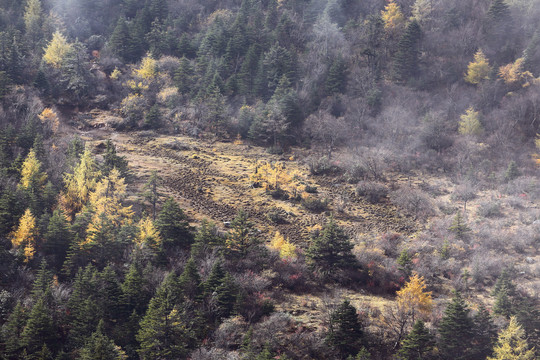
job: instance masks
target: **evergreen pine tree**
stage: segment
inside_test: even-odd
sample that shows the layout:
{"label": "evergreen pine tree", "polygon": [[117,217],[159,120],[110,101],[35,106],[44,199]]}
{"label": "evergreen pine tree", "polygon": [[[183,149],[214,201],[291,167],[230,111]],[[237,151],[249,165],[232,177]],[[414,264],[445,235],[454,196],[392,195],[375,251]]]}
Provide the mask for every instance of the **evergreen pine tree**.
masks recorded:
{"label": "evergreen pine tree", "polygon": [[53,213],[52,217],[50,219],[44,237],[43,251],[45,255],[51,257],[51,266],[57,270],[60,270],[65,259],[66,258],[68,249],[73,237],[70,227],[70,225],[62,211],[57,209]]}
{"label": "evergreen pine tree", "polygon": [[487,309],[481,304],[473,319],[474,326],[473,331],[473,340],[472,357],[476,359],[484,359],[492,354],[493,347],[495,343],[497,335],[497,329]]}
{"label": "evergreen pine tree", "polygon": [[397,260],[397,262],[399,266],[399,270],[402,272],[406,279],[411,275],[412,269],[412,260],[407,249],[403,249],[400,254]]}
{"label": "evergreen pine tree", "polygon": [[193,77],[193,70],[190,63],[188,59],[185,56],[180,59],[180,64],[174,75],[174,82],[176,86],[181,94],[187,94],[191,92],[193,83],[192,79]]}
{"label": "evergreen pine tree", "polygon": [[162,238],[165,249],[166,248],[178,246],[184,248],[188,248],[191,244],[193,240],[190,226],[186,216],[183,211],[178,205],[174,198],[168,198],[163,205],[161,210],[157,218],[156,225]]}
{"label": "evergreen pine tree", "polygon": [[311,243],[305,254],[312,265],[321,269],[325,272],[332,273],[337,269],[344,268],[353,268],[358,265],[356,259],[352,253],[353,245],[350,240],[345,234],[332,217],[331,217],[326,224],[319,235],[312,239]]}
{"label": "evergreen pine tree", "polygon": [[1,329],[2,331],[2,336],[1,338],[4,348],[6,359],[13,360],[22,358],[21,354],[24,347],[22,340],[22,335],[27,319],[27,315],[20,302],[18,302],[6,322]]}
{"label": "evergreen pine tree", "polygon": [[468,359],[471,352],[471,346],[473,323],[469,316],[469,309],[459,292],[455,291],[451,302],[447,307],[439,326],[439,332],[440,336],[439,347],[440,354],[443,359]]}
{"label": "evergreen pine tree", "polygon": [[345,91],[346,83],[346,65],[344,61],[341,57],[337,57],[339,58],[334,59],[332,63],[329,68],[328,73],[325,84],[325,90],[327,95],[342,93]]}
{"label": "evergreen pine tree", "polygon": [[183,297],[192,301],[199,300],[202,293],[201,284],[201,279],[197,268],[194,259],[190,258],[187,262],[182,273],[177,281],[182,292]]}
{"label": "evergreen pine tree", "polygon": [[455,233],[458,238],[462,239],[465,235],[470,229],[464,221],[460,211],[458,211],[454,218],[453,222],[449,228],[449,230]]}
{"label": "evergreen pine tree", "polygon": [[143,319],[140,324],[140,329],[136,337],[140,345],[138,352],[141,360],[186,358],[189,344],[193,343],[193,330],[186,325],[186,319],[182,317],[182,310],[179,305],[179,294],[180,288],[176,276],[171,272],[166,278],[158,290],[156,294],[150,301],[148,309]]}
{"label": "evergreen pine tree", "polygon": [[116,145],[109,139],[107,139],[104,157],[104,161],[102,167],[102,174],[105,176],[109,175],[112,169],[115,168],[119,171],[122,178],[126,179],[130,176],[128,163],[124,156],[117,155]]}
{"label": "evergreen pine tree", "polygon": [[362,325],[359,320],[356,308],[350,304],[349,300],[346,300],[331,314],[329,332],[326,339],[329,344],[338,350],[343,357],[349,355],[356,354],[360,348],[363,335]]}
{"label": "evergreen pine tree", "polygon": [[218,286],[213,294],[213,296],[215,299],[217,307],[217,315],[218,319],[229,317],[234,311],[238,296],[238,290],[233,278],[229,273],[225,273],[221,285]]}
{"label": "evergreen pine tree", "polygon": [[425,326],[423,320],[417,320],[414,325],[410,333],[402,340],[400,349],[398,353],[400,358],[404,360],[421,360],[429,358],[435,342],[434,337]]}
{"label": "evergreen pine tree", "polygon": [[33,306],[24,329],[21,334],[21,344],[27,351],[28,355],[32,355],[38,353],[42,348],[44,344],[50,348],[55,345],[56,335],[56,331],[50,311],[46,305],[44,295]]}
{"label": "evergreen pine tree", "polygon": [[148,299],[148,295],[144,290],[144,284],[142,274],[135,263],[132,263],[129,268],[128,272],[126,273],[124,281],[121,286],[122,292],[122,302],[124,309],[124,315],[127,319],[134,310],[139,315],[143,314]]}
{"label": "evergreen pine tree", "polygon": [[112,341],[105,333],[104,324],[102,319],[98,324],[96,331],[92,333],[91,337],[87,341],[83,348],[81,349],[79,357],[80,360],[123,360],[127,358],[123,350]]}
{"label": "evergreen pine tree", "polygon": [[393,67],[394,77],[397,81],[406,82],[411,78],[418,74],[419,50],[419,43],[421,35],[421,30],[420,26],[416,20],[414,20],[409,23],[398,44],[398,49],[395,56]]}
{"label": "evergreen pine tree", "polygon": [[137,59],[137,46],[134,39],[132,37],[127,23],[125,18],[120,17],[114,30],[109,40],[109,43],[112,51],[126,62],[135,62]]}
{"label": "evergreen pine tree", "polygon": [[40,268],[37,273],[33,284],[32,291],[32,296],[34,299],[36,301],[43,297],[50,289],[52,285],[53,281],[53,276],[51,272],[47,268],[47,263],[44,259],[41,263]]}
{"label": "evergreen pine tree", "polygon": [[194,242],[191,248],[191,253],[193,257],[197,258],[201,256],[206,253],[211,252],[215,248],[224,245],[224,239],[219,236],[217,228],[215,224],[205,219],[201,221],[201,223],[196,233],[194,238]]}
{"label": "evergreen pine tree", "polygon": [[258,239],[254,236],[253,227],[253,223],[249,219],[247,213],[241,209],[231,223],[231,229],[228,233],[225,243],[226,253],[233,258],[242,258],[247,255],[250,250],[256,245],[258,244]]}
{"label": "evergreen pine tree", "polygon": [[106,325],[113,325],[120,318],[121,312],[121,304],[122,290],[116,274],[111,265],[107,265],[99,275],[98,280],[98,297],[97,302]]}

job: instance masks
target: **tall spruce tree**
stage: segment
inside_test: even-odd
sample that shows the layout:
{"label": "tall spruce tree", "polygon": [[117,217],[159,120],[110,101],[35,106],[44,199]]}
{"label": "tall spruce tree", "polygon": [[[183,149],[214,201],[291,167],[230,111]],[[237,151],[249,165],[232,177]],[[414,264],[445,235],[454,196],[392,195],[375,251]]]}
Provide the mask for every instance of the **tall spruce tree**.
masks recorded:
{"label": "tall spruce tree", "polygon": [[452,299],[445,311],[439,326],[439,335],[440,333],[439,348],[440,354],[443,359],[470,359],[472,343],[472,335],[473,324],[472,320],[469,316],[469,309],[467,305],[459,292],[455,291]]}
{"label": "tall spruce tree", "polygon": [[193,241],[193,236],[191,232],[191,228],[184,212],[173,198],[168,198],[163,205],[156,222],[156,226],[160,233],[162,238],[164,247],[167,248],[178,246],[184,248],[188,248]]}
{"label": "tall spruce tree", "polygon": [[434,337],[425,326],[423,320],[417,320],[409,334],[402,340],[400,350],[397,352],[401,360],[422,360],[429,359],[432,355],[431,353],[435,344],[435,339]]}
{"label": "tall spruce tree", "polygon": [[306,255],[311,264],[325,272],[331,273],[337,269],[349,268],[353,268],[357,266],[357,262],[355,257],[352,253],[353,245],[349,238],[337,224],[332,216],[326,224],[319,235],[312,239],[309,247],[306,252]]}
{"label": "tall spruce tree", "polygon": [[361,347],[363,334],[362,325],[358,317],[356,308],[350,304],[349,300],[344,300],[330,316],[330,321],[329,332],[326,338],[327,342],[333,347],[338,350],[342,357],[350,355],[356,354]]}
{"label": "tall spruce tree", "polygon": [[412,77],[416,76],[418,72],[419,54],[419,44],[422,32],[420,26],[416,20],[414,20],[409,23],[398,44],[398,49],[395,56],[393,66],[393,73],[394,79],[400,82],[407,82]]}
{"label": "tall spruce tree", "polygon": [[126,359],[126,355],[124,351],[111,340],[105,333],[105,329],[103,319],[98,324],[96,331],[92,333],[92,334],[80,352],[79,357],[80,360],[122,360]]}

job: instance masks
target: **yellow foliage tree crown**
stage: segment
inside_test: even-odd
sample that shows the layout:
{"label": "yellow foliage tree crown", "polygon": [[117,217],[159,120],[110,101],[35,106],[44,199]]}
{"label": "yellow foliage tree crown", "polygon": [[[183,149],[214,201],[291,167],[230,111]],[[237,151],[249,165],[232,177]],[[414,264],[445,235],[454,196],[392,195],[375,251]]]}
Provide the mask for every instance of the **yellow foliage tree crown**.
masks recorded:
{"label": "yellow foliage tree crown", "polygon": [[148,80],[155,78],[158,74],[158,70],[157,61],[150,57],[151,56],[147,56],[142,60],[141,65],[138,69],[135,70],[135,74],[139,77]]}
{"label": "yellow foliage tree crown", "polygon": [[473,107],[469,107],[465,114],[461,115],[459,124],[459,128],[458,130],[461,135],[479,135],[483,132],[483,128],[481,123],[479,119],[480,115],[478,111],[475,111]]}
{"label": "yellow foliage tree crown", "polygon": [[279,251],[280,255],[280,258],[284,259],[285,258],[296,258],[296,246],[291,243],[281,235],[279,231],[276,231],[275,235],[271,242],[270,247],[275,250]]}
{"label": "yellow foliage tree crown", "polygon": [[492,70],[487,59],[482,50],[478,50],[474,56],[474,60],[469,63],[467,73],[465,77],[465,81],[472,84],[477,84],[484,80],[490,79],[490,74]]}
{"label": "yellow foliage tree crown", "polygon": [[25,262],[27,262],[33,258],[35,251],[35,240],[37,228],[36,227],[36,220],[29,209],[27,209],[19,221],[19,224],[16,230],[12,233],[11,240],[13,247],[17,249],[17,248],[24,247]]}
{"label": "yellow foliage tree crown", "polygon": [[150,217],[145,218],[140,220],[139,225],[139,235],[137,239],[136,239],[138,247],[143,247],[145,244],[153,248],[157,248],[161,243],[161,238],[159,232]]}
{"label": "yellow foliage tree crown", "polygon": [[69,44],[65,36],[57,30],[53,35],[52,39],[44,50],[43,60],[48,64],[56,68],[60,67],[67,54],[72,51],[73,45]]}
{"label": "yellow foliage tree crown", "polygon": [[21,173],[21,179],[19,184],[19,188],[26,190],[34,186],[39,188],[43,186],[47,178],[46,174],[40,171],[41,169],[41,162],[38,160],[34,149],[31,149],[24,162],[22,166]]}
{"label": "yellow foliage tree crown", "polygon": [[427,315],[431,312],[433,305],[432,296],[432,292],[425,291],[426,287],[424,278],[415,273],[414,273],[402,289],[397,292],[397,301],[398,307],[406,312],[411,314],[414,320],[416,314]]}
{"label": "yellow foliage tree crown", "polygon": [[403,14],[399,6],[392,0],[388,5],[386,5],[384,10],[381,11],[381,17],[384,23],[384,27],[387,32],[391,33],[395,33],[399,30],[403,28],[405,24],[405,19]]}

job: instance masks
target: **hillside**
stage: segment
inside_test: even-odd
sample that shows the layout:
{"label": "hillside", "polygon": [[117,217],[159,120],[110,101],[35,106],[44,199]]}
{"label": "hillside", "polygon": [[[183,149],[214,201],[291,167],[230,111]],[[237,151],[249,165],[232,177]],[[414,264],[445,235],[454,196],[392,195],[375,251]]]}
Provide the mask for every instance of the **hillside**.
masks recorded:
{"label": "hillside", "polygon": [[540,35],[538,0],[23,0],[0,0],[0,360],[134,359],[247,360],[337,359],[507,359],[535,358],[540,352]]}

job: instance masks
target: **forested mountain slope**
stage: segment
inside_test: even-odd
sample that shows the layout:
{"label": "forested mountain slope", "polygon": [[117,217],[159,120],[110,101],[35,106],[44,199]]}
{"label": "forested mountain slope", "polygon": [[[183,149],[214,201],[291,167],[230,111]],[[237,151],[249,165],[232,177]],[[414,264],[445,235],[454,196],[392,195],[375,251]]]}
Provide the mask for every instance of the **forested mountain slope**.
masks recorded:
{"label": "forested mountain slope", "polygon": [[540,348],[540,266],[539,153],[540,145],[540,6],[536,0],[363,0],[245,0],[241,1],[145,0],[0,0],[0,359],[508,359],[534,359]]}

